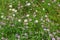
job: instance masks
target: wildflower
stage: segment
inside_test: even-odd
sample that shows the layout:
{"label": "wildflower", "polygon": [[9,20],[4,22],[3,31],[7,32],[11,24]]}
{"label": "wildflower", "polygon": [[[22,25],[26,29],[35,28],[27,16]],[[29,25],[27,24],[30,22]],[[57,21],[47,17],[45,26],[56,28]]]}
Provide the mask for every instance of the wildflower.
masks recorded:
{"label": "wildflower", "polygon": [[31,4],[32,3],[27,3],[26,6],[30,6]]}
{"label": "wildflower", "polygon": [[28,22],[25,22],[24,25],[28,25]]}
{"label": "wildflower", "polygon": [[10,7],[9,11],[13,10],[11,9]]}
{"label": "wildflower", "polygon": [[18,34],[16,34],[16,38],[18,38],[19,40],[20,36],[19,34]]}
{"label": "wildflower", "polygon": [[10,8],[12,8],[12,5],[9,5]]}
{"label": "wildflower", "polygon": [[1,19],[2,18],[5,16],[1,15]]}
{"label": "wildflower", "polygon": [[48,17],[46,14],[45,17]]}
{"label": "wildflower", "polygon": [[35,23],[38,23],[38,20],[35,20]]}
{"label": "wildflower", "polygon": [[29,19],[29,21],[32,21],[32,19]]}
{"label": "wildflower", "polygon": [[26,20],[25,18],[24,22],[28,22],[27,18]]}
{"label": "wildflower", "polygon": [[46,2],[43,0],[42,0],[42,2]]}
{"label": "wildflower", "polygon": [[60,4],[57,5],[60,7]]}
{"label": "wildflower", "polygon": [[48,3],[49,6],[52,4]]}
{"label": "wildflower", "polygon": [[13,12],[17,12],[17,10],[16,9],[12,9]]}
{"label": "wildflower", "polygon": [[29,17],[31,15],[27,14],[26,17]]}
{"label": "wildflower", "polygon": [[43,8],[43,11],[45,11],[45,8]]}
{"label": "wildflower", "polygon": [[12,15],[15,16],[15,14]]}
{"label": "wildflower", "polygon": [[55,38],[52,38],[52,40],[55,40]]}
{"label": "wildflower", "polygon": [[18,19],[18,22],[21,22],[21,19]]}

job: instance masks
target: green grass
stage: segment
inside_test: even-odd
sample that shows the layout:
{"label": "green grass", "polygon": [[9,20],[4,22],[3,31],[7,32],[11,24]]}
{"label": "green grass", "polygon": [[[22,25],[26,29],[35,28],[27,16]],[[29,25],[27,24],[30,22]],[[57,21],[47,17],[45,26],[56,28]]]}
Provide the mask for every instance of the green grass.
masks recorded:
{"label": "green grass", "polygon": [[52,1],[54,0],[45,0],[43,3],[42,0],[0,0],[0,40],[7,40],[5,39],[10,40],[19,40],[17,39],[22,40],[52,40],[54,38],[57,40],[58,40],[58,37],[60,37],[60,0]]}

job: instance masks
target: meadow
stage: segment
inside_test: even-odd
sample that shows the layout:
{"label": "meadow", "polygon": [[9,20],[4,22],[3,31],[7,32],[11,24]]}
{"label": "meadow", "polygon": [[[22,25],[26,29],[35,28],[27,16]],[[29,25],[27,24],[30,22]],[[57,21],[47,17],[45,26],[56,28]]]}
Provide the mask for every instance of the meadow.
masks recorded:
{"label": "meadow", "polygon": [[0,0],[0,40],[60,40],[60,0]]}

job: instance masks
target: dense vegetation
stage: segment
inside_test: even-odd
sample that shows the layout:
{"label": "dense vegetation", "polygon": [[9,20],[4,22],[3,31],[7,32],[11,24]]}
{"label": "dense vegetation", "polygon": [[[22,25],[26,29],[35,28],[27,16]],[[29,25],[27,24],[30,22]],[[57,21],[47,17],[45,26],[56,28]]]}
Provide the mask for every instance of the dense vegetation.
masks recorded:
{"label": "dense vegetation", "polygon": [[0,40],[60,40],[60,0],[0,0]]}

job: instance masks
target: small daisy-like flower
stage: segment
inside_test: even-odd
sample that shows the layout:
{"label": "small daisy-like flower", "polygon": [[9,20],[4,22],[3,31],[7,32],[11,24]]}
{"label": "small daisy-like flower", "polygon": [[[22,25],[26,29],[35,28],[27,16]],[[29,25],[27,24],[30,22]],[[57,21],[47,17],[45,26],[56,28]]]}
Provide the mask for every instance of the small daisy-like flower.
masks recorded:
{"label": "small daisy-like flower", "polygon": [[16,34],[16,38],[18,38],[19,40],[20,36],[19,34],[18,34]]}
{"label": "small daisy-like flower", "polygon": [[36,14],[34,12],[33,17],[36,17]]}
{"label": "small daisy-like flower", "polygon": [[13,11],[16,12],[17,12],[17,10]]}
{"label": "small daisy-like flower", "polygon": [[44,27],[43,23],[41,26]]}
{"label": "small daisy-like flower", "polygon": [[47,31],[50,31],[48,28]]}
{"label": "small daisy-like flower", "polygon": [[51,22],[49,19],[46,21]]}
{"label": "small daisy-like flower", "polygon": [[35,32],[35,34],[38,34],[38,32]]}
{"label": "small daisy-like flower", "polygon": [[25,2],[28,3],[28,1]]}
{"label": "small daisy-like flower", "polygon": [[48,3],[49,6],[52,4]]}
{"label": "small daisy-like flower", "polygon": [[9,5],[10,8],[12,8],[12,5]]}
{"label": "small daisy-like flower", "polygon": [[43,8],[43,11],[45,11],[45,8]]}
{"label": "small daisy-like flower", "polygon": [[15,14],[12,15],[15,16]]}
{"label": "small daisy-like flower", "polygon": [[53,32],[54,36],[56,33],[57,32]]}
{"label": "small daisy-like flower", "polygon": [[26,35],[27,35],[27,33],[23,34]]}
{"label": "small daisy-like flower", "polygon": [[8,38],[4,39],[7,40],[8,40]]}
{"label": "small daisy-like flower", "polygon": [[21,19],[18,19],[18,22],[21,22]]}
{"label": "small daisy-like flower", "polygon": [[42,21],[45,22],[45,20]]}
{"label": "small daisy-like flower", "polygon": [[53,37],[53,35],[51,34],[48,35],[51,37]]}
{"label": "small daisy-like flower", "polygon": [[13,10],[11,9],[10,7],[9,11]]}
{"label": "small daisy-like flower", "polygon": [[46,14],[45,17],[48,17]]}
{"label": "small daisy-like flower", "polygon": [[12,9],[12,11],[15,11],[15,9]]}
{"label": "small daisy-like flower", "polygon": [[2,16],[1,14],[1,18],[4,18],[3,14]]}
{"label": "small daisy-like flower", "polygon": [[42,2],[46,2],[43,0],[42,0]]}
{"label": "small daisy-like flower", "polygon": [[32,19],[29,19],[29,21],[32,21]]}
{"label": "small daisy-like flower", "polygon": [[17,12],[17,10],[16,9],[12,9],[13,12]]}
{"label": "small daisy-like flower", "polygon": [[44,40],[43,38],[42,40]]}
{"label": "small daisy-like flower", "polygon": [[30,6],[31,4],[32,3],[27,3],[26,6]]}
{"label": "small daisy-like flower", "polygon": [[27,14],[26,17],[29,17],[31,15]]}
{"label": "small daisy-like flower", "polygon": [[20,7],[22,8],[25,7],[21,5]]}
{"label": "small daisy-like flower", "polygon": [[24,27],[27,29],[30,27],[26,26]]}
{"label": "small daisy-like flower", "polygon": [[40,21],[43,21],[43,18],[41,18]]}
{"label": "small daisy-like flower", "polygon": [[28,22],[25,22],[24,25],[28,25]]}
{"label": "small daisy-like flower", "polygon": [[38,20],[35,20],[35,23],[38,23]]}
{"label": "small daisy-like flower", "polygon": [[35,12],[38,12],[38,10],[35,10]]}
{"label": "small daisy-like flower", "polygon": [[3,37],[0,39],[5,40],[5,38]]}
{"label": "small daisy-like flower", "polygon": [[36,15],[33,16],[36,17]]}
{"label": "small daisy-like flower", "polygon": [[28,38],[28,34],[26,33],[24,33],[25,38]]}
{"label": "small daisy-like flower", "polygon": [[60,7],[60,4],[57,5]]}
{"label": "small daisy-like flower", "polygon": [[52,4],[48,3],[49,6]]}
{"label": "small daisy-like flower", "polygon": [[56,0],[53,0],[53,2],[56,2]]}
{"label": "small daisy-like flower", "polygon": [[44,28],[45,31],[48,29]]}
{"label": "small daisy-like flower", "polygon": [[28,22],[28,19],[24,19],[24,22]]}

